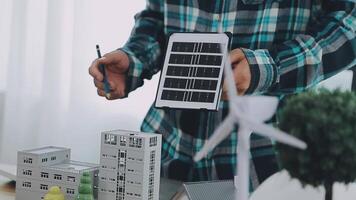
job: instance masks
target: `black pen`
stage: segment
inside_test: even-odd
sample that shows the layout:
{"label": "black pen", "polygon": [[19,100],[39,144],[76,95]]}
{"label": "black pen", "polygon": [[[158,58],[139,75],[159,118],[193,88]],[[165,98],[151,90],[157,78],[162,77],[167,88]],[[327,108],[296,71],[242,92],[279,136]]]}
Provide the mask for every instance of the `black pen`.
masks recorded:
{"label": "black pen", "polygon": [[[111,98],[110,89],[111,91],[110,86],[108,82],[105,69],[105,65],[104,64],[100,64],[99,67],[99,69],[103,75],[103,79],[105,95],[107,99],[110,99]],[[98,58],[101,58],[101,54],[100,50],[99,45],[96,45],[97,55],[98,53]]]}

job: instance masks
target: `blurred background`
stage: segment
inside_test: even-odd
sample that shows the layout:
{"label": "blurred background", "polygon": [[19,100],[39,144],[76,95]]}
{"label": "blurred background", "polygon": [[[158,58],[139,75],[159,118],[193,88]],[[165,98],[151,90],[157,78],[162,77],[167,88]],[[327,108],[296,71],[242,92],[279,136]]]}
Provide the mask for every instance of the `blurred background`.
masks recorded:
{"label": "blurred background", "polygon": [[[97,96],[92,79],[88,74],[88,67],[96,57],[95,45],[99,43],[103,54],[121,47],[127,40],[134,22],[133,16],[145,7],[145,0],[124,1],[120,0],[0,0],[0,138],[0,163],[15,164],[17,151],[49,145],[56,145],[72,148],[72,159],[99,163],[100,132],[104,130],[119,129],[139,130],[139,126],[155,96],[159,75],[154,76],[152,80],[146,81],[144,87],[138,89],[123,100],[109,101]],[[351,89],[352,72],[348,71],[334,77],[321,85],[331,88],[340,87],[344,89]]]}
{"label": "blurred background", "polygon": [[16,163],[17,150],[40,147],[46,145],[57,145],[72,148],[72,157],[78,161],[99,162],[100,132],[104,130],[119,129],[139,130],[140,123],[154,99],[158,82],[157,74],[151,81],[147,81],[143,87],[130,94],[128,99],[112,101],[108,101],[98,96],[92,80],[88,73],[88,68],[92,61],[97,57],[95,45],[100,44],[102,54],[119,48],[126,42],[134,23],[134,15],[145,7],[145,0],[126,1],[116,0],[0,0],[0,138],[0,162],[7,163]]}

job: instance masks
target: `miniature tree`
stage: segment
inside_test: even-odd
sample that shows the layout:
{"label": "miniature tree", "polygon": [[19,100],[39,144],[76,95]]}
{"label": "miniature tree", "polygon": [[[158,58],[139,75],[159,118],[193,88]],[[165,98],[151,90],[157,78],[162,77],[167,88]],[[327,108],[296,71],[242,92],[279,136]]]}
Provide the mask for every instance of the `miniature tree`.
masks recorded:
{"label": "miniature tree", "polygon": [[58,186],[54,186],[50,188],[48,193],[45,195],[44,200],[65,200],[64,194],[63,194]]}
{"label": "miniature tree", "polygon": [[76,198],[76,200],[94,200],[93,194],[93,190],[92,181],[89,173],[88,172],[84,172],[80,180],[80,184],[78,190],[78,194]]}
{"label": "miniature tree", "polygon": [[332,187],[334,182],[341,182],[347,184],[354,181],[356,177],[356,94],[349,92],[342,92],[338,90],[332,92],[325,90],[303,93],[290,98],[281,112],[280,128],[306,142],[308,147],[305,151],[301,151],[282,144],[276,144],[279,151],[279,156],[282,166],[287,169],[292,177],[299,179],[303,186],[308,184],[314,186],[324,185],[326,191],[325,196],[325,200],[332,200]]}

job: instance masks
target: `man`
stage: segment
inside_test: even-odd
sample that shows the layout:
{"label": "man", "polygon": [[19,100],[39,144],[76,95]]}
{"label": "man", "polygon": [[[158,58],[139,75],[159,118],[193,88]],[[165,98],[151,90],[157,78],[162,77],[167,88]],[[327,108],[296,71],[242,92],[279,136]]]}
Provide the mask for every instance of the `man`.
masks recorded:
{"label": "man", "polygon": [[[287,94],[300,92],[314,86],[320,81],[355,65],[356,44],[355,40],[356,18],[356,9],[354,0],[227,0],[148,0],[146,9],[135,16],[136,22],[130,38],[124,47],[107,54],[101,59],[95,60],[88,71],[94,78],[94,83],[100,96],[105,96],[102,83],[103,77],[98,68],[98,64],[105,64],[109,82],[112,88],[111,99],[126,98],[128,93],[143,85],[143,79],[149,79],[161,69],[167,39],[170,33],[177,32],[229,32],[233,33],[231,59],[239,95],[254,94],[274,95],[281,97]],[[227,99],[220,101],[219,112],[213,112],[189,110],[159,109],[151,107],[140,129],[145,132],[155,132],[163,135],[162,158],[162,175],[171,178],[187,181],[192,181],[218,179],[231,179],[235,173],[236,163],[236,134],[233,134],[209,154],[207,158],[195,164],[192,159],[195,153],[199,151],[217,126],[227,114]],[[277,171],[278,167],[272,142],[268,139],[252,134],[251,147],[251,171],[250,178],[252,188],[257,188],[258,184]]]}

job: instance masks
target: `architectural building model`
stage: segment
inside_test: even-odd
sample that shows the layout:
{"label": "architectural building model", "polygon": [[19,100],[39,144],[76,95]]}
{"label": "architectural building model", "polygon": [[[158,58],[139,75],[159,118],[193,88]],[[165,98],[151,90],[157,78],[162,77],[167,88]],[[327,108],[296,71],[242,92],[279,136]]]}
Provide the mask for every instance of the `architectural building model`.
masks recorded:
{"label": "architectural building model", "polygon": [[98,196],[100,200],[159,200],[160,169],[161,147],[161,135],[157,134],[151,134],[120,130],[111,131],[103,132],[101,136],[101,146],[99,184]]}
{"label": "architectural building model", "polygon": [[236,188],[234,186],[234,181],[232,180],[216,180],[212,181],[194,182],[183,183],[182,187],[180,189],[172,199],[173,200],[215,200],[219,199],[230,200],[235,200],[238,192]]}
{"label": "architectural building model", "polygon": [[89,172],[94,182],[94,196],[97,200],[97,193],[98,175],[99,165],[80,162],[70,160],[70,149],[59,147],[48,146],[47,147],[23,151],[19,151],[17,161],[18,165],[17,170],[16,193],[16,200],[41,200],[52,186],[58,186],[64,194],[67,200],[74,200],[78,192],[78,188],[80,181],[81,174],[84,172]]}

